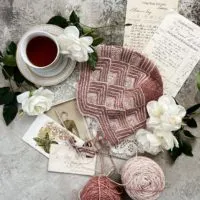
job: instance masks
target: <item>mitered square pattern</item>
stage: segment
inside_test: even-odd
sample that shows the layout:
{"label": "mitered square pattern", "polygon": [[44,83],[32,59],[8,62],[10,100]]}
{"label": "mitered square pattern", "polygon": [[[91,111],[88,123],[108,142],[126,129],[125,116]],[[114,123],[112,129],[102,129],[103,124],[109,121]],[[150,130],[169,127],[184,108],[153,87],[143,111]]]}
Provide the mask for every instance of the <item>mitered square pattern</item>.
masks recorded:
{"label": "mitered square pattern", "polygon": [[80,63],[79,66],[81,68],[80,79],[78,84],[77,99],[77,103],[80,111],[83,115],[92,117],[97,119],[105,138],[113,145],[117,144],[126,137],[133,133],[140,128],[145,127],[147,115],[146,109],[146,105],[149,101],[158,99],[163,94],[163,83],[159,72],[155,65],[148,59],[142,55],[129,49],[115,46],[101,46],[98,50],[99,59],[95,71],[92,71],[90,67],[85,63]]}

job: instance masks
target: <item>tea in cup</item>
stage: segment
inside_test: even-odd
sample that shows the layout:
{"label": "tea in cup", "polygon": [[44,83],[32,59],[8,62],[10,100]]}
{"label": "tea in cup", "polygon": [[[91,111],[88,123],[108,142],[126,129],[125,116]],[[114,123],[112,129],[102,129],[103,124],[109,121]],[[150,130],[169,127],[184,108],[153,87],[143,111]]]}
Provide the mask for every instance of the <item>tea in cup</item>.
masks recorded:
{"label": "tea in cup", "polygon": [[27,65],[33,68],[38,69],[50,69],[56,66],[57,63],[60,57],[60,54],[58,42],[57,42],[55,37],[49,33],[48,33],[44,31],[33,31],[28,33],[25,36],[21,46],[21,54],[22,58]]}

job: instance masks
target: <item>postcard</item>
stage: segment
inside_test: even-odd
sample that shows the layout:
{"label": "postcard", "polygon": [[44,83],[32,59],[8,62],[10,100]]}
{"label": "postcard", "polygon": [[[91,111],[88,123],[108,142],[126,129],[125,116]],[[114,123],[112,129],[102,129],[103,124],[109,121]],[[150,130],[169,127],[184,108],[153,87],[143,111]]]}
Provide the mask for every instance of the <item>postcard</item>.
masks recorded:
{"label": "postcard", "polygon": [[127,47],[132,48],[136,51],[137,51],[141,52],[155,32],[168,11],[174,9],[172,10],[177,10],[178,6],[178,0],[161,0],[157,1],[153,0],[128,0],[127,3],[126,19],[126,23],[129,23],[133,25],[125,27],[124,42],[123,46]]}
{"label": "postcard", "polygon": [[29,128],[28,130],[25,134],[22,139],[31,146],[38,151],[47,157],[49,157],[50,148],[52,144],[66,144],[68,140],[68,139],[71,135],[75,140],[77,146],[83,146],[84,142],[83,140],[82,140],[72,133],[64,128],[52,119],[49,117],[43,114],[44,115],[39,115]]}
{"label": "postcard", "polygon": [[69,141],[69,137],[74,138],[74,144],[78,147],[83,147],[85,142],[75,135],[63,127],[52,119],[45,115],[39,115],[36,119],[32,124],[24,136],[23,140],[35,149],[44,155],[49,158],[49,165],[48,170],[54,172],[72,173],[76,174],[89,175],[95,175],[96,159],[96,155],[93,157],[89,157],[83,152],[78,152],[72,145]]}
{"label": "postcard", "polygon": [[77,153],[76,151],[70,144],[66,145],[60,145],[52,144],[51,146],[49,160],[48,171],[55,172],[65,173],[69,173],[85,175],[91,175],[91,176],[95,175],[95,169],[96,161],[96,157],[90,158],[87,157],[80,153]]}
{"label": "postcard", "polygon": [[164,85],[164,93],[175,97],[190,74],[200,59],[200,27],[195,24],[184,17],[174,12],[167,15],[150,41],[145,49],[143,53],[153,61],[157,65],[162,77]]}
{"label": "postcard", "polygon": [[46,114],[54,120],[56,121],[67,129],[75,135],[85,141],[92,139],[92,137],[87,126],[85,119],[81,114],[78,109],[76,102],[76,100],[71,100],[53,107],[51,110],[46,113]]}

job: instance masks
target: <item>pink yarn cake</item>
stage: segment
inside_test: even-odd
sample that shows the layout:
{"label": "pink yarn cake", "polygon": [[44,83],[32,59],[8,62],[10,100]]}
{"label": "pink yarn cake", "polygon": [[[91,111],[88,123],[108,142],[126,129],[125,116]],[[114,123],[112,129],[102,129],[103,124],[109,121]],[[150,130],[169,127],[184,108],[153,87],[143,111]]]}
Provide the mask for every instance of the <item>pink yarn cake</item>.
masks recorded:
{"label": "pink yarn cake", "polygon": [[98,50],[99,59],[95,71],[92,71],[90,67],[85,63],[80,63],[81,70],[80,75],[80,79],[78,84],[77,99],[77,103],[80,111],[83,115],[92,117],[97,119],[105,138],[113,145],[117,144],[126,137],[134,133],[139,128],[145,127],[147,115],[146,109],[146,105],[149,101],[158,99],[163,93],[163,83],[159,72],[156,66],[148,59],[142,55],[129,49],[115,46],[101,46]]}

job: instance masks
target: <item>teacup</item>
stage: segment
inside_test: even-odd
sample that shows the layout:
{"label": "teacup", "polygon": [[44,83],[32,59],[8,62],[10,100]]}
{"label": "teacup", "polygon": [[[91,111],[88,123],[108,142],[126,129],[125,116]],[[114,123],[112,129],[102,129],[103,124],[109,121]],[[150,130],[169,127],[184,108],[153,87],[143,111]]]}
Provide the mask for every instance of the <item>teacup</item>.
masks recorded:
{"label": "teacup", "polygon": [[43,31],[31,31],[26,34],[21,44],[20,51],[22,58],[26,64],[34,69],[39,71],[44,69],[49,70],[53,68],[57,65],[59,60],[61,56],[60,54],[59,45],[54,36],[47,32]]}

